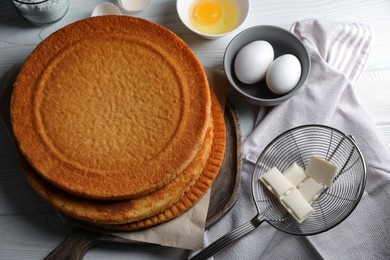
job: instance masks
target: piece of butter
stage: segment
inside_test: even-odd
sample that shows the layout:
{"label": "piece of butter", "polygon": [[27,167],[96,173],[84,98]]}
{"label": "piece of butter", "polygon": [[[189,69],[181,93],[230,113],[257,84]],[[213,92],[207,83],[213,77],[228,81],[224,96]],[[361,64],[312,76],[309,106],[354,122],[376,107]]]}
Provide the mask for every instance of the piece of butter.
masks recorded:
{"label": "piece of butter", "polygon": [[295,187],[299,187],[304,181],[307,177],[307,176],[304,171],[304,169],[294,162],[287,170],[283,173],[286,179],[292,183]]}
{"label": "piece of butter", "polygon": [[332,187],[333,180],[336,174],[337,168],[336,166],[329,162],[319,158],[313,155],[310,159],[305,171],[305,174],[320,183],[328,187]]}
{"label": "piece of butter", "polygon": [[304,198],[298,190],[298,189],[295,188],[280,200],[282,204],[288,211],[297,221],[299,223],[301,223],[309,217],[314,211],[314,210],[311,206]]}
{"label": "piece of butter", "polygon": [[319,196],[324,189],[325,187],[321,184],[317,182],[317,181],[310,177],[308,177],[302,184],[298,189],[304,199],[310,204],[312,204]]}
{"label": "piece of butter", "polygon": [[284,175],[275,167],[273,167],[263,175],[259,178],[273,194],[279,198],[281,197],[290,190],[295,187],[284,177]]}

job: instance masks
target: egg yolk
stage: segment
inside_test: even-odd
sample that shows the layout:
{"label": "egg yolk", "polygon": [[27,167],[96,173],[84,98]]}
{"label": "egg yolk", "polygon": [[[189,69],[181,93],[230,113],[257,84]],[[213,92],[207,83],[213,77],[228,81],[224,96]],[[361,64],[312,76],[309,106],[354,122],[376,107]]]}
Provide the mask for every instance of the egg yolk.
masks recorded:
{"label": "egg yolk", "polygon": [[208,0],[204,1],[202,1],[195,6],[194,12],[193,14],[194,18],[203,23],[208,24],[213,24],[219,20],[221,16],[221,10],[220,6],[216,3],[212,1]]}
{"label": "egg yolk", "polygon": [[232,0],[196,0],[192,5],[189,11],[189,20],[194,29],[200,32],[208,34],[221,34],[229,31],[233,29],[236,25],[238,21],[237,9],[235,5]]}

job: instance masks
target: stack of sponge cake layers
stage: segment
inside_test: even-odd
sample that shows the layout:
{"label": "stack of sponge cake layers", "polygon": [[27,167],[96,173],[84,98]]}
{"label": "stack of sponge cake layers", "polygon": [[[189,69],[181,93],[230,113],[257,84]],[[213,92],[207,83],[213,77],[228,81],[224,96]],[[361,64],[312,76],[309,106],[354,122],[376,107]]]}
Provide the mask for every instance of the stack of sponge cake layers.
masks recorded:
{"label": "stack of sponge cake layers", "polygon": [[13,131],[18,147],[22,169],[28,181],[38,194],[65,215],[97,226],[114,230],[137,230],[165,222],[181,214],[196,204],[211,186],[220,169],[225,151],[226,137],[223,113],[215,95],[209,87],[204,69],[188,46],[172,32],[158,25],[142,19],[123,16],[103,16],[90,18],[73,23],[52,34],[38,45],[25,61],[15,83],[11,103],[11,116]]}

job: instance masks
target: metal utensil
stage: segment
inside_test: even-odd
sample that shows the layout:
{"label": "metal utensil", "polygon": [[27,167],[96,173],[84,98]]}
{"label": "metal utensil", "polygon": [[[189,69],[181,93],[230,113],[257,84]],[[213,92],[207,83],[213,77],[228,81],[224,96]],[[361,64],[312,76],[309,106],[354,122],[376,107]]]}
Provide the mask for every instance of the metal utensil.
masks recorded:
{"label": "metal utensil", "polygon": [[[258,213],[251,221],[240,226],[217,240],[192,258],[194,260],[205,259],[213,255],[231,243],[252,231],[265,221],[280,230],[289,234],[306,236],[318,234],[334,227],[346,219],[355,208],[360,200],[364,190],[366,179],[366,169],[363,157],[352,136],[348,136],[336,129],[322,125],[305,125],[288,130],[277,137],[267,146],[259,157],[253,171],[252,182],[252,192]],[[324,191],[312,205],[315,211],[311,216],[300,224],[288,213],[275,196],[271,194],[265,186],[260,183],[259,178],[271,168],[275,166],[282,172],[295,162],[305,168],[310,158],[315,155],[333,163],[338,169],[333,185]]]}

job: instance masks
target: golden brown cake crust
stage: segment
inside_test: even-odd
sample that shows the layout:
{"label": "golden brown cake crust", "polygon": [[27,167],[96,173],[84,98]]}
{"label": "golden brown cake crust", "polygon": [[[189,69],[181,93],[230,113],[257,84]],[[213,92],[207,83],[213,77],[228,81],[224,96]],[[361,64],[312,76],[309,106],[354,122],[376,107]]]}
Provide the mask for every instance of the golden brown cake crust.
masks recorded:
{"label": "golden brown cake crust", "polygon": [[86,19],[67,26],[51,35],[39,45],[26,60],[15,83],[11,104],[11,116],[13,129],[18,146],[28,161],[42,177],[59,188],[78,196],[102,200],[114,200],[135,198],[148,194],[169,183],[189,165],[202,145],[210,118],[210,94],[204,70],[193,53],[183,41],[167,29],[142,19],[123,16],[104,16]]}

